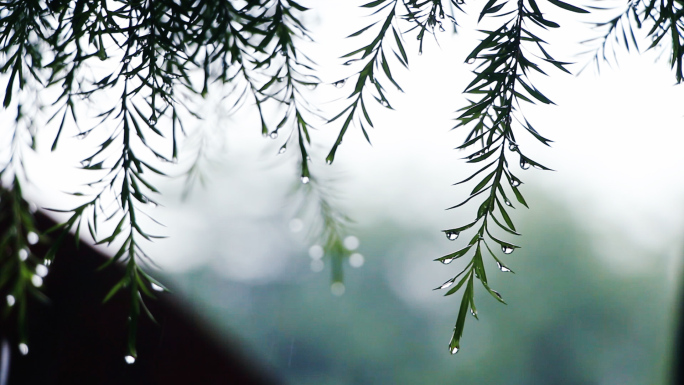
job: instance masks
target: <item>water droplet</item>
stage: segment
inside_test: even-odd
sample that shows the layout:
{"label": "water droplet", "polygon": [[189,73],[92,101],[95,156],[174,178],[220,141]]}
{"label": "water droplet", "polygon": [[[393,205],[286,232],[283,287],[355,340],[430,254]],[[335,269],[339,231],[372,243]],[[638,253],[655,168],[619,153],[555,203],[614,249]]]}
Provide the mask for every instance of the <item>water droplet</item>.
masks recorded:
{"label": "water droplet", "polygon": [[345,292],[345,285],[341,282],[334,282],[331,286],[331,293],[335,296],[342,296]]}
{"label": "water droplet", "polygon": [[12,295],[7,295],[6,300],[9,307],[13,306],[16,302],[16,300],[14,296]]}
{"label": "water droplet", "polygon": [[34,232],[29,232],[27,235],[27,242],[31,245],[37,244],[39,240],[39,236]]}
{"label": "water droplet", "polygon": [[308,83],[310,84],[306,84],[306,88],[310,90],[312,90],[316,89],[317,85],[318,84],[312,83]]}
{"label": "water droplet", "polygon": [[350,265],[354,268],[358,268],[361,267],[365,263],[365,259],[363,255],[359,253],[354,253],[349,257],[349,261]]}
{"label": "water droplet", "polygon": [[543,168],[539,165],[536,164],[532,166],[536,169],[543,170]]}
{"label": "water droplet", "polygon": [[475,62],[475,58],[468,58],[466,62],[468,64],[473,64]]}
{"label": "water droplet", "polygon": [[322,260],[318,259],[315,259],[311,261],[310,265],[310,269],[314,272],[321,272],[324,268],[324,263]]}
{"label": "water droplet", "polygon": [[20,343],[18,346],[18,348],[21,354],[23,355],[27,355],[29,351],[28,345],[25,343]]}
{"label": "water droplet", "polygon": [[506,205],[512,207],[512,203],[507,199],[504,200],[506,201],[504,201]]}
{"label": "water droplet", "polygon": [[89,167],[91,165],[91,161],[88,159],[84,160],[79,163],[84,167]]}
{"label": "water droplet", "polygon": [[31,213],[35,213],[37,211],[37,207],[35,203],[31,202],[29,204],[29,210]]}
{"label": "water droplet", "polygon": [[503,300],[502,296],[497,291],[493,290],[491,290],[499,299]]}
{"label": "water droplet", "polygon": [[76,136],[77,139],[82,140],[86,138],[89,135],[90,131],[86,131],[78,134]]}
{"label": "water droplet", "polygon": [[130,355],[128,355],[124,357],[126,363],[129,364],[133,364],[136,360],[136,358]]}
{"label": "water droplet", "polygon": [[151,288],[155,291],[161,292],[165,290],[159,285],[153,282],[151,282]]}
{"label": "water droplet", "polygon": [[359,247],[360,243],[359,239],[355,236],[351,235],[346,237],[343,242],[344,246],[350,251],[355,250]]}
{"label": "water droplet", "polygon": [[452,241],[456,240],[459,236],[460,233],[455,231],[446,231],[445,234],[447,239],[451,241]]}
{"label": "water droplet", "polygon": [[503,253],[507,254],[511,254],[514,250],[514,248],[508,245],[502,245],[502,249]]}
{"label": "water droplet", "polygon": [[418,56],[422,56],[422,50],[419,50],[418,52]]}
{"label": "water droplet", "polygon": [[348,66],[352,64],[357,60],[353,59],[351,60],[349,60],[344,63],[343,64],[343,65]]}
{"label": "water droplet", "polygon": [[452,286],[455,281],[455,278],[452,278],[443,283],[440,287],[435,288],[434,290],[438,290],[447,288],[451,286]]}
{"label": "water droplet", "polygon": [[286,147],[284,146],[280,148],[278,152],[278,154],[282,154],[286,152]]}
{"label": "water droplet", "polygon": [[307,161],[311,161],[311,157],[308,155],[307,154],[306,159]]}
{"label": "water droplet", "polygon": [[511,272],[511,269],[508,268],[499,262],[497,260],[497,267],[501,270],[499,271],[506,272]]}
{"label": "water droplet", "polygon": [[382,100],[381,101],[382,106],[387,107],[389,107],[389,104],[387,100],[384,99]]}
{"label": "water droplet", "polygon": [[276,80],[278,83],[282,83],[283,82],[283,78],[278,77]]}
{"label": "water droplet", "polygon": [[274,132],[270,133],[269,137],[272,139],[276,139],[278,138],[278,134],[277,131],[272,131]]}
{"label": "water droplet", "polygon": [[309,183],[310,179],[310,178],[306,176],[302,176],[301,178],[301,182],[304,184],[305,184]]}
{"label": "water droplet", "polygon": [[289,228],[291,232],[296,233],[297,233],[303,230],[304,226],[304,222],[300,219],[299,218],[295,218],[289,221]]}
{"label": "water droplet", "polygon": [[471,308],[470,311],[470,312],[472,316],[477,318],[477,311],[476,311]]}
{"label": "water droplet", "polygon": [[453,347],[449,346],[450,353],[453,355],[454,354],[456,354],[459,350],[459,348],[457,347]]}
{"label": "water droplet", "polygon": [[520,165],[521,169],[525,170],[529,169],[530,165],[524,158],[522,160],[521,158]]}
{"label": "water droplet", "polygon": [[20,250],[19,249],[18,255],[20,260],[22,261],[26,261],[28,257],[28,250],[24,248]]}
{"label": "water droplet", "polygon": [[326,161],[325,161],[327,165],[331,165],[333,162],[333,160],[331,159],[326,159]]}
{"label": "water droplet", "polygon": [[454,259],[455,258],[447,258],[449,259],[445,259],[441,260],[441,263],[446,264],[444,265],[449,264],[450,264]]}
{"label": "water droplet", "polygon": [[36,275],[33,275],[31,279],[32,282],[35,287],[41,287],[43,284],[43,280],[40,276]]}
{"label": "water droplet", "polygon": [[509,146],[509,150],[514,152],[518,151],[518,146],[516,144],[510,143]]}
{"label": "water droplet", "polygon": [[346,79],[343,79],[338,81],[333,83],[333,84],[336,88],[340,88],[343,87],[346,81]]}
{"label": "water droplet", "polygon": [[149,121],[150,125],[156,125],[157,121],[157,118],[154,114],[152,117],[150,117]]}
{"label": "water droplet", "polygon": [[521,181],[516,178],[511,178],[511,185],[514,187],[518,187],[521,183]]}
{"label": "water droplet", "polygon": [[48,267],[52,264],[52,260],[48,259],[44,260],[43,264],[47,267]]}
{"label": "water droplet", "polygon": [[48,274],[48,268],[45,266],[41,264],[38,264],[36,267],[35,271],[38,276],[43,277],[47,276]]}
{"label": "water droplet", "polygon": [[440,32],[445,32],[445,28],[440,24],[439,28]]}
{"label": "water droplet", "polygon": [[308,252],[310,257],[313,259],[321,259],[324,255],[324,249],[319,245],[314,245],[310,247]]}
{"label": "water droplet", "polygon": [[445,18],[445,14],[443,10],[440,10],[440,11],[439,15],[440,19],[444,19]]}

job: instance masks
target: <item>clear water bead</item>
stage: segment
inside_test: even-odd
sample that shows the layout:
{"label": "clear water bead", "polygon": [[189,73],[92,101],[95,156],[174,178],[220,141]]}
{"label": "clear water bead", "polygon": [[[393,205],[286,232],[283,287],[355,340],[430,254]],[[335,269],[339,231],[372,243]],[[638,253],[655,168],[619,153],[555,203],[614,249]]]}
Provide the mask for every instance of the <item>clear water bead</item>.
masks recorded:
{"label": "clear water bead", "polygon": [[19,251],[18,256],[21,261],[26,261],[28,257],[28,250],[24,248],[20,250]]}
{"label": "clear water bead", "polygon": [[352,236],[347,236],[343,241],[344,247],[351,251],[355,250],[359,247],[360,243],[359,239],[355,236],[351,235]]}
{"label": "clear water bead", "polygon": [[155,291],[162,292],[164,289],[159,285],[153,282],[151,284],[151,288]]}
{"label": "clear water bead", "polygon": [[38,276],[43,277],[47,276],[48,272],[48,268],[45,266],[41,264],[38,264],[36,267],[35,271]]}
{"label": "clear water bead", "polygon": [[16,300],[14,296],[12,295],[7,295],[6,300],[9,307],[13,306],[16,302]]}
{"label": "clear water bead", "polygon": [[346,82],[346,80],[344,79],[338,81],[333,83],[333,84],[336,88],[340,88],[343,87]]}
{"label": "clear water bead", "polygon": [[446,233],[445,231],[446,238],[451,241],[452,241],[456,240],[459,236],[459,232],[453,231],[447,231]]}
{"label": "clear water bead", "polygon": [[29,348],[27,344],[25,343],[20,343],[18,346],[18,348],[21,354],[23,355],[27,355],[29,351]]}
{"label": "clear water bead", "polygon": [[129,364],[133,364],[136,360],[136,358],[130,355],[128,355],[124,357],[126,363]]}
{"label": "clear water bead", "polygon": [[278,154],[282,154],[286,152],[286,147],[281,147],[278,152]]}
{"label": "clear water bead", "polygon": [[525,159],[521,159],[520,164],[521,169],[525,170],[529,169],[530,165]]}
{"label": "clear water bead", "polygon": [[32,283],[35,287],[41,287],[43,284],[43,278],[37,275],[33,275],[31,279]]}
{"label": "clear water bead", "polygon": [[278,133],[275,131],[274,131],[268,136],[272,139],[277,139],[278,137]]}
{"label": "clear water bead", "polygon": [[499,271],[506,272],[511,272],[511,269],[508,268],[499,262],[497,260],[497,267],[501,270]]}
{"label": "clear water bead", "polygon": [[452,278],[443,283],[440,287],[434,289],[434,290],[438,290],[445,289],[451,286],[452,286],[455,281],[455,278]]}
{"label": "clear water bead", "polygon": [[449,264],[455,259],[453,258],[449,258],[441,260],[442,264]]}
{"label": "clear water bead", "polygon": [[27,242],[31,245],[37,244],[39,240],[39,236],[34,232],[29,232],[27,235]]}
{"label": "clear water bead", "polygon": [[365,263],[365,259],[363,255],[359,253],[353,253],[349,258],[349,263],[353,268],[357,268],[361,267]]}
{"label": "clear water bead", "polygon": [[310,179],[310,178],[306,176],[302,176],[301,178],[301,182],[304,184],[305,184],[309,183]]}
{"label": "clear water bead", "polygon": [[453,347],[449,346],[450,353],[453,355],[454,354],[456,354],[459,350],[459,348],[457,347]]}
{"label": "clear water bead", "polygon": [[503,253],[507,254],[511,254],[514,250],[514,248],[510,246],[506,245],[503,245],[502,248]]}

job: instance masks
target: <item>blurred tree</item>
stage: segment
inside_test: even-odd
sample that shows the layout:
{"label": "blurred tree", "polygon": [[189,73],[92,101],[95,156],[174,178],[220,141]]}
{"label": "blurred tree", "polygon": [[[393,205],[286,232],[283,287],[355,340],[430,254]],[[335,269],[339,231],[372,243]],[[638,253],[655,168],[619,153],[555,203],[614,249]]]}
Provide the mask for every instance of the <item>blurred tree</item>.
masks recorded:
{"label": "blurred tree", "polygon": [[[130,298],[128,355],[134,358],[137,318],[146,308],[142,298],[165,288],[140,267],[149,259],[139,242],[159,237],[149,233],[145,210],[155,207],[157,190],[145,173],[163,175],[163,164],[177,162],[186,119],[199,118],[187,101],[206,97],[214,81],[229,85],[231,92],[225,97],[232,110],[256,106],[262,135],[282,141],[281,154],[292,144],[297,152],[302,185],[319,197],[315,199],[323,218],[320,234],[328,255],[337,255],[332,278],[341,281],[342,235],[346,220],[325,198],[310,170],[310,152],[313,141],[312,123],[322,117],[308,96],[321,83],[314,64],[301,49],[301,42],[310,39],[302,19],[307,8],[291,0],[247,0],[234,2],[214,0],[7,0],[0,2],[0,69],[7,83],[2,104],[7,111],[16,111],[2,143],[2,217],[11,223],[0,237],[0,291],[5,315],[15,313],[20,328],[24,327],[27,295],[41,296],[39,288],[68,231],[86,230],[98,244],[117,244],[113,257],[106,265],[122,260],[126,273],[104,298],[105,302],[124,288]],[[468,150],[467,163],[481,164],[472,175],[459,183],[475,183],[470,195],[452,209],[480,199],[472,222],[442,231],[452,241],[469,228],[475,231],[465,247],[437,259],[445,265],[467,255],[471,258],[464,270],[438,287],[450,295],[463,288],[459,312],[448,349],[456,354],[468,312],[477,317],[474,296],[476,278],[497,301],[504,302],[500,294],[489,287],[482,259],[490,254],[502,271],[510,271],[493,250],[500,249],[505,256],[519,247],[501,236],[519,235],[509,214],[513,200],[528,206],[520,191],[521,179],[512,173],[508,156],[523,168],[549,169],[524,154],[514,134],[526,132],[547,146],[549,142],[521,114],[521,102],[551,104],[551,100],[532,84],[532,73],[546,74],[540,63],[567,72],[566,63],[554,59],[544,47],[543,31],[560,26],[546,17],[545,7],[556,7],[579,14],[587,10],[559,0],[488,0],[480,9],[478,22],[486,18],[496,27],[481,31],[484,37],[465,60],[477,65],[466,91],[472,99],[460,110],[455,128],[469,130],[460,150]],[[391,73],[397,65],[409,66],[404,37],[415,36],[422,53],[424,37],[449,27],[455,31],[466,5],[464,0],[377,0],[361,5],[373,15],[372,22],[347,37],[359,42],[358,48],[341,56],[350,73],[333,84],[338,88],[353,85],[344,108],[331,118],[322,118],[340,131],[325,160],[330,165],[349,128],[358,128],[370,142],[367,128],[374,126],[366,105],[370,99],[391,110],[387,87],[402,89]],[[89,136],[98,143],[81,163],[82,170],[97,170],[95,179],[74,193],[83,203],[63,211],[70,217],[54,229],[51,240],[36,232],[31,208],[22,197],[21,185],[29,182],[22,158],[27,149],[35,147],[36,133],[48,126],[56,129],[52,150],[56,150],[64,133],[76,126],[79,140]],[[625,11],[610,21],[597,25],[606,31],[597,39],[596,62],[604,58],[613,38],[627,47],[638,47],[634,28],[647,28],[652,48],[670,41],[677,82],[682,81],[682,37],[684,5],[680,0],[627,0]],[[35,95],[54,89],[60,95],[45,107]],[[201,169],[196,163],[186,172],[190,181],[201,179]],[[30,246],[47,241],[51,247],[46,254],[37,255]],[[39,119],[43,111],[49,111],[46,123]],[[19,349],[27,348],[24,331]]]}

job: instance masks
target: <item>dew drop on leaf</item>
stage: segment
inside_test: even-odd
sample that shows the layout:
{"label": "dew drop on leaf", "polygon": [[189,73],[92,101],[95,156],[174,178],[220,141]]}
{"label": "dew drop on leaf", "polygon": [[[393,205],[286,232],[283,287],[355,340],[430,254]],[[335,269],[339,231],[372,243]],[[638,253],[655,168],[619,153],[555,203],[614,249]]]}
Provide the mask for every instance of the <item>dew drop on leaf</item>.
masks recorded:
{"label": "dew drop on leaf", "polygon": [[16,302],[16,300],[14,296],[12,295],[7,295],[6,300],[9,307],[13,306]]}
{"label": "dew drop on leaf", "polygon": [[502,245],[502,249],[503,253],[507,254],[511,254],[513,251],[515,249],[507,245]]}
{"label": "dew drop on leaf", "polygon": [[346,81],[347,80],[343,79],[338,81],[337,81],[332,84],[337,88],[339,88],[343,87]]}
{"label": "dew drop on leaf", "polygon": [[458,347],[453,347],[449,346],[450,353],[453,355],[454,354],[458,353],[459,349]]}
{"label": "dew drop on leaf", "polygon": [[450,279],[445,282],[440,286],[434,289],[434,290],[438,290],[447,288],[451,286],[452,286],[455,281],[455,278],[451,278],[453,279]]}
{"label": "dew drop on leaf", "polygon": [[272,139],[276,139],[278,138],[278,134],[277,131],[274,131],[268,136]]}
{"label": "dew drop on leaf", "polygon": [[38,275],[33,275],[31,279],[32,283],[35,287],[41,287],[43,284],[43,279]]}
{"label": "dew drop on leaf", "polygon": [[35,269],[36,274],[40,277],[44,277],[47,276],[48,272],[48,268],[45,266],[41,264],[38,264]]}
{"label": "dew drop on leaf", "polygon": [[497,260],[497,265],[500,270],[500,271],[505,272],[511,272],[511,269],[508,268],[499,262]]}
{"label": "dew drop on leaf", "polygon": [[518,151],[518,146],[516,144],[510,143],[509,146],[509,150],[514,152]]}
{"label": "dew drop on leaf", "polygon": [[353,62],[357,61],[353,59],[351,60],[349,60],[344,63],[343,64],[343,65],[348,66],[352,64],[353,64]]}
{"label": "dew drop on leaf", "polygon": [[306,88],[310,90],[312,90],[316,89],[317,85],[318,84],[312,83],[310,83],[306,85]]}
{"label": "dew drop on leaf", "polygon": [[136,360],[136,358],[130,355],[128,355],[124,357],[126,363],[129,364],[133,364]]}
{"label": "dew drop on leaf", "polygon": [[459,232],[453,231],[447,231],[446,233],[445,231],[446,238],[451,241],[452,241],[456,240],[459,236]]}
{"label": "dew drop on leaf", "polygon": [[21,261],[26,261],[28,257],[28,251],[24,248],[20,250],[19,251],[18,256]]}
{"label": "dew drop on leaf", "polygon": [[530,165],[525,159],[521,159],[520,164],[521,169],[525,170],[529,169]]}
{"label": "dew drop on leaf", "polygon": [[502,296],[497,291],[493,290],[491,290],[499,299],[503,300]]}
{"label": "dew drop on leaf", "polygon": [[152,282],[151,284],[151,288],[155,291],[162,292],[164,290],[161,286],[156,284],[157,283]]}
{"label": "dew drop on leaf", "polygon": [[282,154],[286,152],[286,147],[281,147],[278,152],[278,154]]}
{"label": "dew drop on leaf", "polygon": [[304,184],[305,184],[309,183],[310,179],[310,178],[306,176],[302,176],[301,178],[301,182]]}
{"label": "dew drop on leaf", "polygon": [[39,240],[39,236],[34,232],[29,232],[27,235],[27,242],[31,245],[37,244]]}
{"label": "dew drop on leaf", "polygon": [[449,259],[445,259],[441,260],[442,264],[449,264],[455,259],[453,258],[447,258]]}
{"label": "dew drop on leaf", "polygon": [[326,161],[325,161],[327,165],[331,165],[333,163],[332,159],[326,159]]}
{"label": "dew drop on leaf", "polygon": [[383,99],[381,102],[381,104],[385,107],[389,107],[389,105],[388,101]]}
{"label": "dew drop on leaf", "polygon": [[473,317],[477,317],[477,313],[478,312],[474,311],[471,307],[470,312]]}
{"label": "dew drop on leaf", "polygon": [[515,178],[512,178],[511,181],[511,185],[514,187],[518,187],[521,183],[521,181]]}
{"label": "dew drop on leaf", "polygon": [[349,258],[349,263],[353,268],[357,268],[361,267],[365,263],[365,259],[362,254],[358,253],[353,253]]}
{"label": "dew drop on leaf", "polygon": [[506,201],[504,201],[506,205],[512,207],[512,206],[511,202],[507,199],[504,200]]}
{"label": "dew drop on leaf", "polygon": [[470,58],[466,60],[467,64],[473,64],[475,62],[475,58]]}
{"label": "dew drop on leaf", "polygon": [[29,351],[28,345],[25,343],[20,343],[18,346],[18,348],[21,354],[23,355],[27,355]]}

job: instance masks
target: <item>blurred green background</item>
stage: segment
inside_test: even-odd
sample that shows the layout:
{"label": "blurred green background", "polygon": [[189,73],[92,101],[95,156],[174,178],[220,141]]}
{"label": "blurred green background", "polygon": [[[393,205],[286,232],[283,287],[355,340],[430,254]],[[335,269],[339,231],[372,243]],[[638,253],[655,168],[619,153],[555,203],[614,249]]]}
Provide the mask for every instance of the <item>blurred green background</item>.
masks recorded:
{"label": "blurred green background", "polygon": [[[338,297],[331,294],[329,268],[318,274],[310,271],[306,245],[291,251],[291,269],[279,279],[248,283],[227,279],[209,266],[166,276],[172,287],[218,331],[235,334],[253,356],[291,384],[574,384],[667,384],[674,329],[675,290],[658,267],[644,269],[638,273],[619,274],[593,255],[588,233],[574,222],[564,208],[539,194],[532,199],[535,207],[519,217],[524,233],[522,248],[504,259],[516,274],[499,272],[492,260],[487,267],[491,286],[502,294],[508,305],[500,305],[479,286],[475,292],[480,321],[468,316],[461,352],[451,357],[446,349],[460,301],[460,294],[445,298],[431,289],[460,270],[456,261],[447,267],[431,260],[440,246],[453,247],[441,234],[423,226],[412,227],[389,221],[356,231],[366,263],[357,270],[345,265],[346,294]],[[640,258],[658,263],[663,259],[645,252]],[[624,248],[637,247],[626,240]]]}

